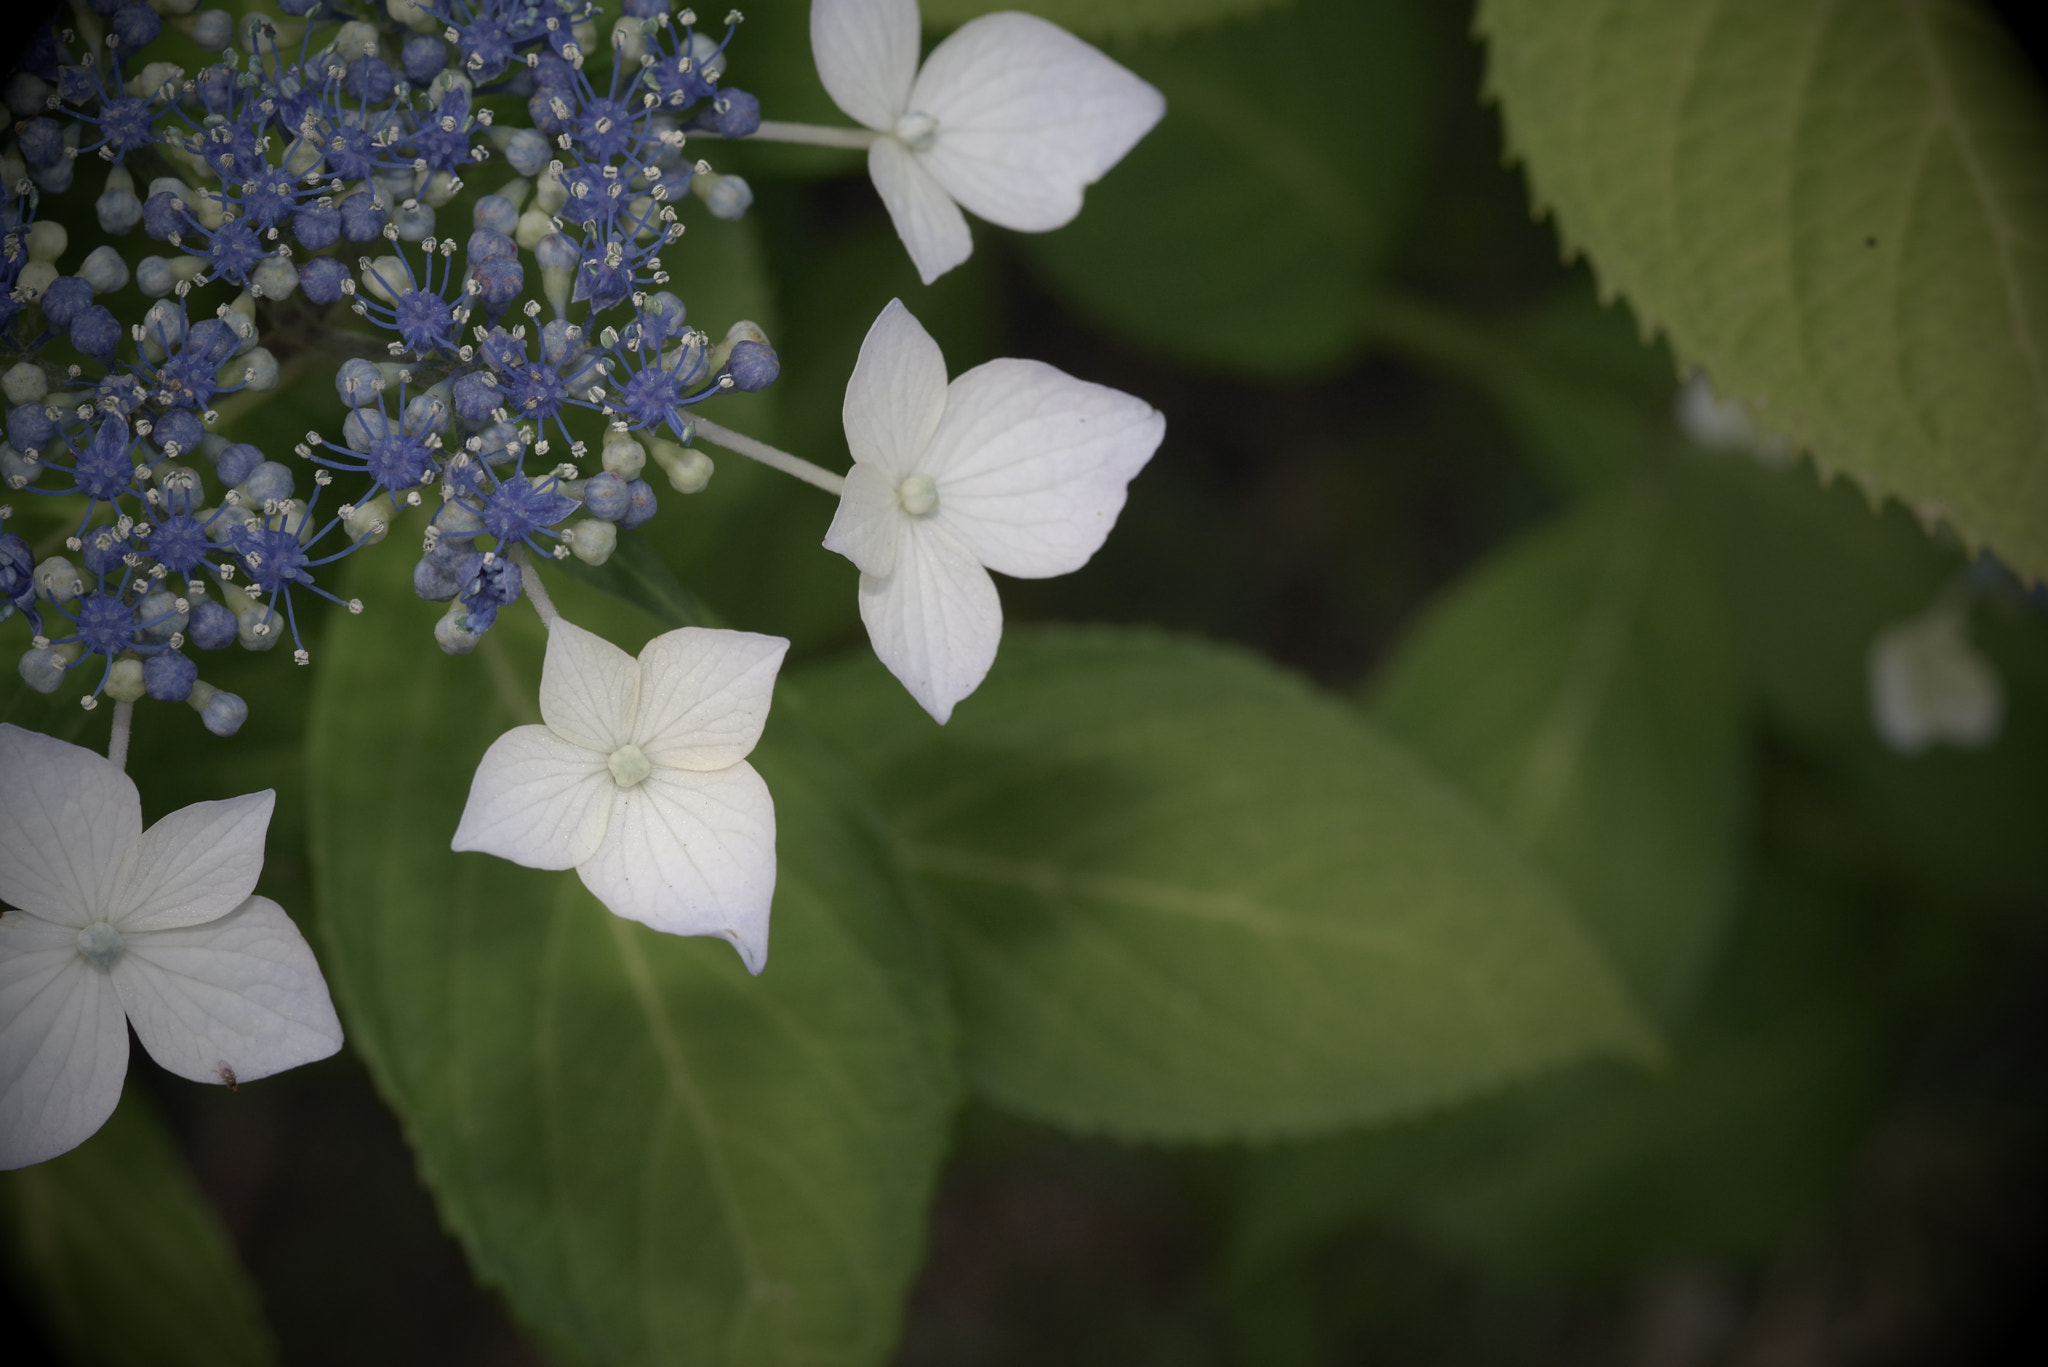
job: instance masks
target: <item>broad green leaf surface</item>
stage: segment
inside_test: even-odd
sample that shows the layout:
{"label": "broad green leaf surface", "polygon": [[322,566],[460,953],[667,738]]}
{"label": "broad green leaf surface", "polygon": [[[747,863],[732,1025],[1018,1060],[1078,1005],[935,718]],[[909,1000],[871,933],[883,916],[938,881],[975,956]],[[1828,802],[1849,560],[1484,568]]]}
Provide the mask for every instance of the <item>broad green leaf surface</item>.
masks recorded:
{"label": "broad green leaf surface", "polygon": [[921,9],[926,25],[943,26],[957,24],[986,13],[1005,10],[1020,10],[1035,14],[1093,41],[1158,38],[1217,23],[1263,16],[1292,4],[1295,0],[922,0]]}
{"label": "broad green leaf surface", "polygon": [[1340,362],[1358,335],[1358,301],[1404,220],[1426,147],[1436,58],[1422,17],[1407,3],[1307,0],[1269,18],[1194,33],[1168,44],[1114,49],[1113,55],[1160,88],[1168,101],[1166,118],[1089,193],[1081,217],[1056,233],[1018,239],[1056,288],[1080,312],[1176,359],[1213,368],[1290,375]]}
{"label": "broad green leaf surface", "polygon": [[1425,617],[1375,687],[1374,716],[1493,814],[1560,883],[1648,1004],[1667,1020],[1677,1018],[1708,965],[1737,892],[1747,776],[1744,677],[1716,589],[1674,508],[1673,471],[1646,469],[1630,492],[1592,504],[1512,544],[1460,581]]}
{"label": "broad green leaf surface", "polygon": [[1591,1067],[1422,1121],[1251,1154],[1242,1173],[1233,1258],[1240,1276],[1254,1278],[1363,1219],[1395,1223],[1427,1235],[1435,1245],[1526,1273],[1626,1276],[1650,1263],[1764,1255],[1827,1207],[1847,1156],[1882,1096],[1885,1079],[1885,1021],[1867,909],[1830,901],[1773,878],[1747,901],[1729,952],[1693,1021],[1678,1033],[1669,1069],[1637,1076]]}
{"label": "broad green leaf surface", "polygon": [[49,1336],[72,1363],[124,1367],[256,1367],[276,1361],[276,1350],[254,1291],[212,1209],[195,1188],[182,1159],[141,1095],[131,1086],[103,1128],[75,1150],[40,1165],[0,1174],[0,1245],[21,1303],[34,1306]]}
{"label": "broad green leaf surface", "polygon": [[1055,1123],[1130,1137],[1188,1140],[1270,1137],[1411,1114],[1592,1053],[1644,1056],[1655,1048],[1621,985],[1550,883],[1517,857],[1496,829],[1349,709],[1237,651],[1145,633],[1010,631],[993,674],[942,731],[870,660],[807,672],[804,693],[883,797],[896,847],[912,871],[950,952],[969,1075],[993,1103]]}
{"label": "broad green leaf surface", "polygon": [[[447,849],[478,757],[510,725],[535,720],[542,633],[528,608],[508,609],[473,657],[445,659],[427,643],[433,612],[406,601],[403,557],[388,557],[355,586],[380,614],[335,621],[310,746],[325,965],[354,1045],[404,1122],[426,1181],[482,1280],[503,1290],[521,1319],[600,1364],[865,1364],[884,1357],[923,1241],[924,1211],[957,1090],[936,961],[902,908],[904,893],[881,845],[830,764],[779,713],[754,760],[775,793],[781,854],[770,965],[756,980],[724,943],[664,936],[607,914],[571,873],[549,874]],[[564,612],[634,649],[658,629],[634,612],[558,580]]]}
{"label": "broad green leaf surface", "polygon": [[1971,544],[1988,543],[2028,576],[2048,574],[2048,121],[2037,85],[1987,10],[1956,0],[1483,0],[1477,22],[1489,45],[1489,87],[1503,109],[1510,152],[1526,165],[1538,206],[1551,213],[1568,248],[1586,253],[1605,288],[1625,295],[1648,324],[1667,333],[1681,365],[1705,367],[1718,389],[1755,405],[1766,428],[1790,434],[1823,465],[1952,524]]}

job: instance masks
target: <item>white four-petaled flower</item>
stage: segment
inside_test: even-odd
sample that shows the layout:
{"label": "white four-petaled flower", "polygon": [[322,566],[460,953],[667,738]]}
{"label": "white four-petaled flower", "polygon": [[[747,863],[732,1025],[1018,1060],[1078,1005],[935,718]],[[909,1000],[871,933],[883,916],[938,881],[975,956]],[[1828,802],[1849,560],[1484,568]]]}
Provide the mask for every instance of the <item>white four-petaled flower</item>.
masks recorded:
{"label": "white four-petaled flower", "polygon": [[1160,119],[1166,106],[1159,91],[1085,42],[1043,19],[1013,11],[986,15],[968,22],[936,46],[920,68],[918,0],[814,0],[810,18],[813,52],[824,88],[842,111],[880,136],[869,146],[870,174],[923,280],[927,285],[970,256],[973,242],[961,208],[1002,227],[1035,232],[1062,227],[1079,213],[1083,190],[1112,168]]}
{"label": "white four-petaled flower", "polygon": [[332,1055],[343,1035],[318,965],[300,932],[276,902],[254,895],[275,795],[270,791],[188,806],[143,829],[137,787],[120,768],[91,751],[9,725],[0,725],[0,898],[15,908],[0,916],[0,1168],[18,1168],[65,1152],[96,1132],[117,1104],[128,1062],[128,1023],[157,1064],[192,1081],[238,1083]]}
{"label": "white four-petaled flower", "polygon": [[824,544],[860,568],[860,610],[879,658],[940,723],[980,683],[994,660],[1001,632],[1001,607],[989,570],[1025,578],[1049,577],[1077,570],[1101,547],[1124,503],[1127,486],[1163,440],[1164,417],[1137,398],[1030,360],[998,358],[948,381],[939,346],[899,301],[891,302],[869,330],[847,388],[843,417],[853,464]]}
{"label": "white four-petaled flower", "polygon": [[745,760],[763,733],[775,677],[788,641],[746,632],[685,628],[654,637],[636,658],[592,633],[557,617],[550,625],[539,699],[543,724],[518,726],[493,742],[480,764],[452,844],[455,851],[483,851],[535,869],[576,870],[584,884],[612,913],[673,934],[722,936],[734,943],[750,973],[764,967],[776,870],[774,809],[766,784]]}

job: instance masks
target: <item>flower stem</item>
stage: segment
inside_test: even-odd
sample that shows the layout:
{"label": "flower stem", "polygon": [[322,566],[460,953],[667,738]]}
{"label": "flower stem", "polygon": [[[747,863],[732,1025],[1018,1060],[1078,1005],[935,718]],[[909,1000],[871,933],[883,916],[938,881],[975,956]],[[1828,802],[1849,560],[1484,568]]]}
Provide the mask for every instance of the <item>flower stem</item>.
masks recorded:
{"label": "flower stem", "polygon": [[523,589],[545,627],[551,628],[560,616],[524,546],[514,546],[509,553],[519,567]]}
{"label": "flower stem", "polygon": [[111,731],[108,746],[108,759],[118,769],[124,769],[130,741],[134,705],[132,701],[116,701],[113,712]]}
{"label": "flower stem", "polygon": [[[778,142],[863,150],[867,148],[881,135],[864,128],[839,128],[788,122],[764,120],[746,140]],[[706,136],[700,131],[693,131],[691,137]]]}
{"label": "flower stem", "polygon": [[707,441],[791,475],[835,495],[841,494],[845,478],[792,454],[785,452],[701,417],[693,415],[696,435]]}

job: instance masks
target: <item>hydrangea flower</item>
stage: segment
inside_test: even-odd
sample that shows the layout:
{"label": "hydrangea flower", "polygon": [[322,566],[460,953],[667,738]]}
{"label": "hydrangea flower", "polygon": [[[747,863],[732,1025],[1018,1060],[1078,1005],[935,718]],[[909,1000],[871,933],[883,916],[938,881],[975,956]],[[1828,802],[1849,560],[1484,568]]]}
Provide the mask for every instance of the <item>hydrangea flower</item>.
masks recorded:
{"label": "hydrangea flower", "polygon": [[926,710],[944,724],[956,703],[976,688],[993,662],[1001,633],[1001,607],[989,570],[1029,579],[1076,571],[1101,547],[1125,501],[1127,487],[1164,436],[1164,417],[1137,398],[1029,360],[999,358],[948,381],[940,348],[899,300],[892,300],[868,332],[846,392],[844,422],[853,462],[824,545],[852,560],[861,572],[858,602],[876,653]]}
{"label": "hydrangea flower", "polygon": [[775,816],[767,786],[745,759],[760,738],[787,640],[745,632],[684,628],[655,637],[636,658],[590,632],[557,617],[551,620],[539,698],[543,724],[518,726],[494,741],[480,764],[451,846],[458,851],[482,851],[534,869],[576,869],[585,886],[615,914],[672,934],[722,936],[734,944],[751,974],[764,968],[775,875]]}
{"label": "hydrangea flower", "polygon": [[336,1053],[343,1038],[324,980],[302,935],[278,904],[254,894],[275,794],[269,791],[184,807],[144,831],[137,788],[119,767],[91,751],[0,723],[0,899],[16,908],[0,916],[0,1169],[26,1166],[66,1152],[93,1134],[115,1109],[127,1067],[129,1023],[157,1064],[187,1079],[236,1085]]}
{"label": "hydrangea flower", "polygon": [[1888,627],[1872,641],[1868,665],[1870,704],[1874,726],[1888,747],[1900,753],[1914,756],[1942,743],[1981,749],[1996,739],[2001,729],[2004,709],[2003,685],[1993,665],[1969,641],[1964,602],[1946,595],[1925,613]]}
{"label": "hydrangea flower", "polygon": [[1041,18],[1013,11],[986,15],[963,24],[918,65],[920,15],[917,0],[813,0],[811,42],[821,81],[839,109],[877,135],[868,146],[870,176],[926,285],[969,257],[973,242],[961,208],[1000,226],[1033,233],[1062,227],[1079,214],[1083,191],[1115,165],[1164,115],[1164,99],[1156,89],[1088,44]]}

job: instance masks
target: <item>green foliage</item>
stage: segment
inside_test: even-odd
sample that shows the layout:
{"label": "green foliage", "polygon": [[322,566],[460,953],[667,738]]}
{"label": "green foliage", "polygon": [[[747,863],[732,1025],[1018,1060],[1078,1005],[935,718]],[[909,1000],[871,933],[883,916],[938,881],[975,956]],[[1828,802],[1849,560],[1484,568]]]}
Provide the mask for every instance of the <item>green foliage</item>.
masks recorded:
{"label": "green foliage", "polygon": [[[939,977],[883,847],[824,753],[781,719],[754,758],[776,795],[780,853],[772,967],[753,980],[726,944],[664,936],[608,915],[575,878],[447,850],[477,758],[501,731],[535,717],[542,633],[528,610],[509,611],[470,659],[421,653],[433,610],[404,602],[403,560],[374,561],[375,597],[392,615],[336,651],[323,674],[312,736],[315,840],[327,969],[353,1042],[405,1124],[425,1177],[478,1272],[542,1333],[601,1363],[869,1363],[884,1356],[923,1240],[923,1213],[956,1093]],[[575,619],[635,649],[658,628],[621,605],[565,584],[560,597]]]}
{"label": "green foliage", "polygon": [[1520,860],[1494,828],[1353,713],[1252,658],[1183,640],[1142,634],[1010,632],[990,679],[941,731],[868,659],[810,673],[802,687],[883,796],[893,837],[951,951],[969,1075],[999,1105],[1064,1125],[1132,1137],[1186,1139],[1261,1138],[1414,1113],[1594,1052],[1643,1057],[1654,1048],[1628,997],[1551,886]]}
{"label": "green foliage", "polygon": [[1031,258],[1078,311],[1168,356],[1207,367],[1286,375],[1329,366],[1346,355],[1358,333],[1358,303],[1402,223],[1423,162],[1436,56],[1419,14],[1410,5],[1305,0],[1293,9],[1250,23],[1194,33],[1165,45],[1120,49],[1114,54],[1163,91],[1169,111],[1159,126],[1089,194],[1082,217],[1055,233],[1021,239]]}
{"label": "green foliage", "polygon": [[1557,878],[1646,1001],[1667,1019],[1675,1018],[1709,964],[1737,890],[1746,780],[1744,678],[1715,587],[1673,506],[1672,472],[1647,469],[1631,491],[1584,508],[1512,545],[1466,576],[1426,617],[1377,683],[1374,715],[1490,811]]}
{"label": "green foliage", "polygon": [[52,1338],[72,1363],[114,1367],[255,1367],[275,1361],[277,1354],[254,1292],[213,1212],[195,1188],[175,1148],[137,1090],[131,1086],[103,1129],[76,1149],[48,1162],[0,1175],[0,1247],[25,1301],[35,1304]]}
{"label": "green foliage", "polygon": [[1766,428],[1790,434],[1823,465],[1952,524],[1971,544],[1988,543],[2029,576],[2048,574],[2048,253],[2048,120],[2026,68],[1989,15],[1966,3],[1828,4],[1821,0],[1483,0],[1477,21],[1490,46],[1489,88],[1503,106],[1509,143],[1569,248],[1587,253],[1605,288],[1625,294],[1648,323],[1668,334],[1681,365],[1705,367],[1719,388],[1755,405]]}
{"label": "green foliage", "polygon": [[1097,41],[1162,37],[1221,22],[1259,17],[1292,4],[1296,0],[922,0],[921,12],[927,25],[953,25],[986,13],[1005,10],[1021,10],[1042,16],[1078,35]]}

